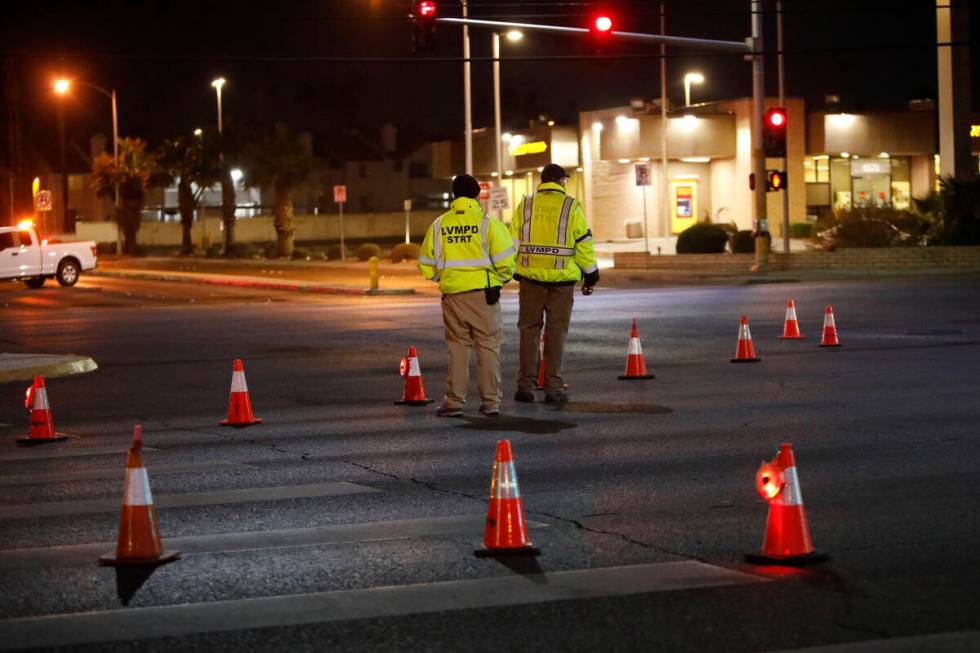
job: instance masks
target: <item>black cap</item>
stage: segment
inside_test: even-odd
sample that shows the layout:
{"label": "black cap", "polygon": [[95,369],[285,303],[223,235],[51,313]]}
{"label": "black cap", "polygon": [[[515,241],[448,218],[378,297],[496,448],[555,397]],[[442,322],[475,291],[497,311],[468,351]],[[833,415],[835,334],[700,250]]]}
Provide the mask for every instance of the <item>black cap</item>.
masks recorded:
{"label": "black cap", "polygon": [[559,183],[564,178],[570,177],[562,167],[554,163],[550,163],[543,168],[541,172],[541,178],[542,182],[554,182]]}
{"label": "black cap", "polygon": [[465,197],[475,199],[479,197],[481,190],[479,182],[473,177],[467,174],[463,174],[455,177],[452,183],[452,191],[454,198]]}

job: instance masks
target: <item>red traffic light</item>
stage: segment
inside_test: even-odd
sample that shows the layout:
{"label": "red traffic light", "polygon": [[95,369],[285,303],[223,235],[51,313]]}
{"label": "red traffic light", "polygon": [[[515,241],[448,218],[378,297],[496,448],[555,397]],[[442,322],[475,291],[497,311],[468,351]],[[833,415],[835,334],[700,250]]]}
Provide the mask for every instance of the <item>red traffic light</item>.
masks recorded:
{"label": "red traffic light", "polygon": [[605,33],[612,31],[613,22],[610,16],[604,15],[599,15],[594,19],[593,24],[594,29],[598,32]]}
{"label": "red traffic light", "polygon": [[436,3],[429,0],[424,0],[416,4],[416,12],[419,17],[426,18],[433,18],[436,13]]}
{"label": "red traffic light", "polygon": [[786,123],[786,115],[783,110],[775,109],[768,112],[767,119],[769,124],[773,127],[779,128],[784,126]]}

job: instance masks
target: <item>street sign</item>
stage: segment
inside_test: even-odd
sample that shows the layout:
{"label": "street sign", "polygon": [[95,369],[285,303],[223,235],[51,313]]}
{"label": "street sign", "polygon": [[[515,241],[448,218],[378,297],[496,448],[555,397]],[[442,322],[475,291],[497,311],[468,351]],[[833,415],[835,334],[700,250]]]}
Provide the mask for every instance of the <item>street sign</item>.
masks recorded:
{"label": "street sign", "polygon": [[334,185],[333,188],[333,194],[334,202],[338,204],[344,204],[347,200],[347,190],[346,185]]}
{"label": "street sign", "polygon": [[35,209],[38,211],[51,211],[53,208],[53,203],[52,192],[48,190],[39,190],[36,195],[35,200]]}
{"label": "street sign", "polygon": [[403,202],[403,210],[407,212],[412,210],[412,200],[410,199],[405,199]]}
{"label": "street sign", "polygon": [[647,186],[651,185],[650,164],[646,163],[637,163],[635,166],[635,186]]}
{"label": "street sign", "polygon": [[508,192],[506,188],[502,187],[494,187],[489,190],[489,205],[488,207],[490,211],[501,211],[510,209]]}
{"label": "street sign", "polygon": [[490,193],[491,185],[489,182],[479,182],[480,188],[481,189],[479,199],[484,202],[488,201],[490,197]]}

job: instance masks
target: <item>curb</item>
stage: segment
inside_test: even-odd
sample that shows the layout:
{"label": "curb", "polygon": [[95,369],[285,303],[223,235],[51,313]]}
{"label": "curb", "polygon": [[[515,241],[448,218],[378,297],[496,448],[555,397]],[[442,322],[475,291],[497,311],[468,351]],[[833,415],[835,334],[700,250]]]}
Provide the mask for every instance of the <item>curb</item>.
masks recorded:
{"label": "curb", "polygon": [[272,281],[251,277],[240,277],[229,275],[200,275],[192,273],[168,273],[162,272],[119,270],[98,270],[87,273],[91,276],[144,279],[148,280],[205,284],[212,285],[286,291],[355,296],[412,295],[416,293],[415,288],[391,289],[361,289],[338,286],[331,286],[307,282]]}
{"label": "curb", "polygon": [[[9,369],[0,368],[0,383],[5,383],[19,381],[30,381],[37,375],[53,378],[82,374],[98,370],[98,365],[91,357],[70,355],[59,356],[49,355],[21,354],[0,354],[0,364],[14,358],[23,358],[23,366]],[[51,359],[51,362],[39,363],[39,359]]]}

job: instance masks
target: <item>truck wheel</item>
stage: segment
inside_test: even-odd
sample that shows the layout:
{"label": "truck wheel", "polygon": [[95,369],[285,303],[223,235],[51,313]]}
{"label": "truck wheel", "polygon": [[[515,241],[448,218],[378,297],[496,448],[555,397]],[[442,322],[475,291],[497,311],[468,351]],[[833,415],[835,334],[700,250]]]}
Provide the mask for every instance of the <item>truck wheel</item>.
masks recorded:
{"label": "truck wheel", "polygon": [[64,287],[69,287],[75,285],[78,280],[80,272],[80,267],[78,262],[72,258],[66,258],[59,263],[56,276],[59,284]]}
{"label": "truck wheel", "polygon": [[26,278],[22,281],[28,288],[35,289],[41,288],[45,284],[46,278],[42,276]]}

